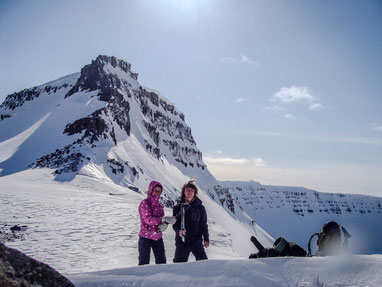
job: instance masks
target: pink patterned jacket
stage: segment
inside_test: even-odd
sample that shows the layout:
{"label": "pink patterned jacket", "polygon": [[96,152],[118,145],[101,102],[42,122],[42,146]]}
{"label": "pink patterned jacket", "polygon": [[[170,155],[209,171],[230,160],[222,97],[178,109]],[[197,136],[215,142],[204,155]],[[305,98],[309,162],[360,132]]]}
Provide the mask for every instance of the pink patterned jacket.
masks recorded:
{"label": "pink patterned jacket", "polygon": [[162,236],[162,232],[160,231],[157,232],[156,230],[161,222],[161,219],[164,215],[164,207],[160,204],[159,200],[159,196],[151,196],[152,191],[156,186],[160,186],[164,190],[160,182],[152,181],[149,185],[148,191],[147,198],[140,203],[139,207],[139,211],[141,222],[141,226],[139,236],[142,237],[154,240],[159,240]]}

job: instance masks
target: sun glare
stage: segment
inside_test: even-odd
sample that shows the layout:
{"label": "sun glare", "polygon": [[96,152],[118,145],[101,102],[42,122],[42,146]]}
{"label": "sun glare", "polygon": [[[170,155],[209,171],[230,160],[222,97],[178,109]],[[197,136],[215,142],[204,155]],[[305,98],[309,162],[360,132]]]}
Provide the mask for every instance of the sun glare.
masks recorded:
{"label": "sun glare", "polygon": [[174,8],[184,11],[187,11],[192,10],[195,4],[196,0],[169,0]]}

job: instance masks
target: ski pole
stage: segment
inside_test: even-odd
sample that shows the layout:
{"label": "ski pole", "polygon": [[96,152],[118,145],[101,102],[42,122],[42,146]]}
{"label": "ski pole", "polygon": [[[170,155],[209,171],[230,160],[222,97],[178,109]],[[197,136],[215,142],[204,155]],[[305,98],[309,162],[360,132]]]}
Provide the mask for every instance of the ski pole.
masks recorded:
{"label": "ski pole", "polygon": [[[181,230],[184,231],[185,229],[185,204],[181,204]],[[182,233],[182,240],[184,244],[185,242],[185,234]]]}

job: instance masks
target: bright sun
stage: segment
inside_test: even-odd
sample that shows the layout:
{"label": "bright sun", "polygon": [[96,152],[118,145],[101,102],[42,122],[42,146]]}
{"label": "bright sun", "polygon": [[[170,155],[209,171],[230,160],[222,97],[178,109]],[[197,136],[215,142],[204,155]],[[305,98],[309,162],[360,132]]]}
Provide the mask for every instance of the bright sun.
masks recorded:
{"label": "bright sun", "polygon": [[191,10],[193,8],[193,4],[198,1],[194,0],[170,0],[172,3],[172,5],[181,10]]}

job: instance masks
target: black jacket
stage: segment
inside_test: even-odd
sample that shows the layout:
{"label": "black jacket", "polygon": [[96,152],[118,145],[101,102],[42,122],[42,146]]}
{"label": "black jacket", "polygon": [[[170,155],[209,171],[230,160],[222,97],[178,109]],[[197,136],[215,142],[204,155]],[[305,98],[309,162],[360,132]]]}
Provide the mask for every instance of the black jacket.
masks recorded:
{"label": "black jacket", "polygon": [[[180,203],[173,207],[173,216],[177,216],[177,222],[172,226],[176,234],[175,240],[177,245],[179,244],[192,245],[198,241],[202,242],[202,237],[203,235],[204,241],[209,242],[209,235],[207,221],[207,213],[204,206],[202,205],[202,201],[197,197],[195,197],[195,200],[187,206],[186,205],[185,219],[186,239],[184,244],[179,234],[181,222],[181,217],[180,215],[181,207]],[[184,203],[183,199],[181,203]]]}

